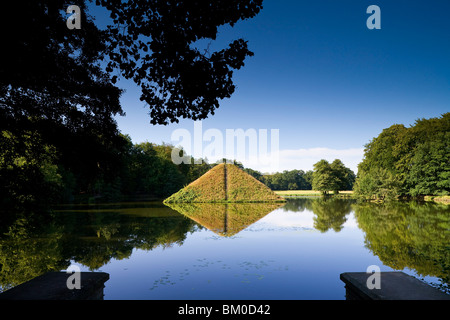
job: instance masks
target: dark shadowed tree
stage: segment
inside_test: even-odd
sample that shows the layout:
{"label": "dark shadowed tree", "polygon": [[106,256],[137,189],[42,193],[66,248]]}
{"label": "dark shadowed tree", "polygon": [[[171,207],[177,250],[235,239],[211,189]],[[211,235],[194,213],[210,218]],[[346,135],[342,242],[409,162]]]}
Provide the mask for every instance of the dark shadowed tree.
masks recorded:
{"label": "dark shadowed tree", "polygon": [[246,57],[254,55],[249,49],[245,40],[237,39],[221,50],[209,52],[209,47],[203,50],[196,46],[201,40],[211,42],[216,40],[219,27],[227,25],[233,26],[239,21],[254,17],[262,8],[262,0],[168,1],[152,1],[132,0],[124,2],[120,0],[97,0],[96,3],[108,9],[114,24],[108,27],[109,59],[107,71],[119,70],[126,79],[132,79],[142,90],[141,100],[149,105],[152,124],[167,124],[171,122],[178,122],[180,118],[205,119],[219,107],[219,100],[230,97],[236,89],[232,81],[233,71],[242,68]]}
{"label": "dark shadowed tree", "polygon": [[[53,163],[58,163],[65,173],[78,177],[78,190],[86,190],[98,176],[107,176],[116,169],[118,151],[123,141],[119,135],[114,116],[123,114],[119,101],[121,90],[113,85],[108,74],[103,71],[100,66],[102,55],[106,48],[104,32],[99,31],[88,16],[82,15],[81,30],[71,30],[67,28],[65,11],[70,4],[77,4],[84,13],[85,9],[84,2],[56,0],[49,3],[29,0],[6,2],[2,8],[3,17],[0,21],[2,31],[2,41],[5,48],[0,67],[0,118],[2,146],[14,146],[14,149],[1,149],[1,154],[16,155],[12,157],[2,157],[0,168],[2,180],[0,193],[5,197],[17,195],[15,191],[26,192],[25,197],[40,199],[46,198],[47,194],[43,193],[41,187],[43,172]],[[13,179],[3,179],[3,177],[16,177]],[[54,181],[59,178],[55,172]],[[27,185],[26,189],[17,187]]]}
{"label": "dark shadowed tree", "polygon": [[[215,52],[203,52],[195,48],[198,40],[215,40],[219,26],[229,25],[254,16],[262,9],[261,1],[241,0],[205,2],[193,1],[95,1],[109,10],[114,23],[105,30],[100,30],[88,14],[89,0],[57,0],[46,2],[30,0],[17,0],[2,4],[3,15],[1,21],[3,55],[0,65],[0,160],[0,192],[4,198],[25,191],[30,193],[31,198],[47,198],[40,190],[41,181],[64,183],[81,192],[89,192],[100,179],[113,183],[128,141],[120,135],[114,117],[123,114],[119,99],[122,91],[116,86],[117,70],[124,78],[132,80],[143,89],[141,99],[150,106],[151,124],[161,124],[176,121],[180,118],[204,119],[218,108],[220,99],[230,97],[235,89],[232,80],[233,71],[242,67],[246,57],[252,55],[243,39],[238,39],[222,50]],[[68,29],[66,22],[69,16],[66,11],[70,5],[79,6],[81,13],[81,29]],[[57,164],[58,170],[47,170]]]}

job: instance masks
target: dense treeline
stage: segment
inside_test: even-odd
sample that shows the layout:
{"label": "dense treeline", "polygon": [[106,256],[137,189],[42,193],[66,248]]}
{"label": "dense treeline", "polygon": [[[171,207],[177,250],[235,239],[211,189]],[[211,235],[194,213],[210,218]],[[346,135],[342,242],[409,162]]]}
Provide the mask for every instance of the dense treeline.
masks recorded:
{"label": "dense treeline", "polygon": [[[167,145],[157,145],[150,143],[132,144],[130,137],[118,135],[118,148],[101,150],[106,155],[103,162],[96,156],[99,152],[93,151],[91,160],[83,148],[77,145],[72,146],[82,154],[77,156],[77,163],[65,161],[64,151],[54,145],[44,143],[37,133],[22,134],[19,138],[12,131],[2,130],[0,136],[0,201],[3,208],[28,205],[47,205],[52,203],[98,198],[105,200],[117,200],[129,195],[138,195],[143,194],[154,197],[162,197],[174,192],[187,183],[195,179],[211,168],[209,164],[184,165],[174,165],[170,158],[172,147]],[[92,146],[97,145],[93,141]],[[86,146],[90,151],[90,145]]]}
{"label": "dense treeline", "polygon": [[[187,164],[183,163],[177,165],[172,162],[171,155],[174,147],[167,144],[158,145],[153,143],[147,142],[137,144],[133,144],[131,140],[128,136],[122,136],[126,142],[120,153],[120,160],[117,171],[109,177],[100,176],[87,190],[67,190],[68,185],[64,186],[67,189],[62,194],[77,195],[85,193],[90,198],[96,198],[107,201],[121,199],[125,197],[142,196],[154,198],[164,198],[177,191],[184,186],[198,178],[212,168],[214,164],[210,164],[200,159],[199,164],[193,162],[197,160],[190,156],[191,161]],[[65,201],[70,200],[66,198]]]}
{"label": "dense treeline", "polygon": [[418,197],[426,195],[450,195],[450,112],[436,118],[417,120],[414,125],[408,128],[403,125],[394,125],[382,131],[379,136],[375,138],[366,145],[364,158],[358,167],[358,174],[354,190],[356,194],[362,198],[383,200],[401,197]]}
{"label": "dense treeline", "polygon": [[[19,132],[9,128],[0,132],[0,173],[1,203],[4,208],[15,204],[43,202],[71,201],[75,198],[89,199],[116,200],[128,196],[142,195],[160,198],[166,197],[198,178],[214,166],[203,160],[199,165],[191,156],[191,164],[174,164],[171,159],[173,146],[165,144],[159,145],[147,142],[134,145],[128,136],[119,134],[114,137],[114,143],[103,142],[101,138],[92,139],[93,135],[75,134],[64,136],[72,139],[72,149],[67,146],[61,148],[60,141],[45,138],[44,134],[29,130]],[[448,195],[450,191],[450,112],[438,118],[417,120],[414,126],[392,125],[366,145],[364,158],[358,167],[358,174],[355,182],[355,174],[338,159],[330,163],[323,159],[314,165],[314,171],[292,170],[265,175],[236,162],[234,163],[273,190],[318,190],[323,192],[353,189],[359,198],[388,200],[399,197],[416,197],[426,195]]]}
{"label": "dense treeline", "polygon": [[[134,144],[128,135],[118,135],[118,148],[109,151],[109,169],[104,162],[93,163],[79,157],[76,166],[67,164],[56,146],[43,143],[38,134],[29,134],[23,143],[23,139],[18,139],[12,132],[4,130],[0,136],[0,175],[2,192],[1,196],[3,208],[18,205],[63,202],[96,200],[107,201],[119,200],[127,197],[142,196],[156,198],[164,198],[176,192],[208,171],[216,164],[191,157],[188,163],[174,164],[171,157],[174,147],[168,144],[157,145],[149,142]],[[241,163],[234,161],[234,164],[265,184],[273,190],[311,190],[312,171],[294,170],[271,174],[266,174],[244,167]]]}
{"label": "dense treeline", "polygon": [[260,172],[252,169],[246,168],[243,170],[245,171],[266,185],[273,190],[311,190],[312,184],[312,171],[294,170],[288,170],[271,174],[263,174]]}
{"label": "dense treeline", "polygon": [[[21,204],[44,205],[71,198],[75,195],[116,197],[122,194],[146,193],[158,196],[169,193],[201,173],[204,166],[175,167],[166,160],[167,147],[148,144],[134,145],[120,134],[114,116],[124,116],[120,100],[123,90],[116,85],[118,78],[132,80],[141,90],[140,100],[145,102],[150,110],[150,123],[155,124],[167,124],[185,118],[196,120],[205,119],[219,107],[219,100],[229,98],[234,92],[233,71],[243,68],[246,57],[253,55],[244,39],[237,39],[229,43],[227,48],[204,55],[191,45],[199,39],[215,40],[219,26],[233,25],[239,21],[252,18],[262,9],[261,0],[240,0],[226,6],[220,0],[213,3],[199,2],[194,6],[174,3],[137,0],[132,3],[107,0],[95,1],[105,9],[113,23],[101,30],[89,13],[93,1],[79,0],[69,3],[65,0],[45,1],[19,0],[8,3],[7,13],[0,21],[0,29],[10,31],[3,34],[2,43],[5,48],[0,71],[0,210]],[[67,6],[77,5],[81,13],[75,17],[82,27],[75,30],[68,28]]]}
{"label": "dense treeline", "polygon": [[[0,67],[0,209],[26,205],[48,204],[80,198],[118,199],[131,195],[167,196],[199,177],[214,164],[173,164],[170,157],[173,146],[148,143],[133,144],[129,137],[121,135],[114,117],[124,114],[119,100],[123,91],[116,85],[118,77],[132,79],[142,90],[141,100],[149,105],[152,124],[166,124],[186,117],[195,120],[204,119],[218,107],[218,100],[231,96],[234,90],[232,71],[242,68],[246,57],[252,55],[243,39],[234,40],[226,49],[211,53],[210,57],[201,56],[189,46],[200,38],[215,39],[218,27],[254,17],[261,9],[261,0],[237,0],[225,10],[221,2],[198,4],[194,7],[135,0],[132,5],[115,1],[98,1],[109,13],[114,23],[101,31],[87,13],[80,16],[82,29],[68,30],[66,23],[67,17],[63,13],[67,4],[64,0],[45,2],[22,0],[10,3],[8,13],[0,22],[2,29],[15,30],[4,35],[3,42],[8,49]],[[247,168],[251,174],[274,190],[312,189],[312,172],[295,170],[267,175]],[[88,2],[81,0],[75,3],[83,13],[88,12]],[[147,54],[141,55],[137,52],[141,49]],[[178,41],[172,41],[175,33]],[[143,34],[148,41],[140,39]]]}

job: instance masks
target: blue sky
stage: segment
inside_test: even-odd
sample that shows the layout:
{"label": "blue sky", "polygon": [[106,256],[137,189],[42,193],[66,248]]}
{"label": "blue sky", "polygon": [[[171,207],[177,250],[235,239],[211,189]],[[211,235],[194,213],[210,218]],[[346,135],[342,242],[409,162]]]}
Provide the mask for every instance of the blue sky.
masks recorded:
{"label": "blue sky", "polygon": [[[450,112],[450,1],[444,0],[412,1],[394,0],[343,0],[287,1],[265,0],[263,9],[255,18],[238,23],[234,28],[221,27],[218,39],[212,48],[221,49],[229,42],[241,37],[249,41],[249,48],[256,54],[246,60],[246,66],[233,74],[237,90],[230,99],[223,100],[215,115],[201,122],[204,130],[214,128],[223,132],[227,129],[279,129],[280,162],[277,171],[296,169],[310,170],[313,163],[323,158],[331,161],[338,157],[356,173],[356,164],[361,161],[364,145],[386,128],[396,123],[411,125],[418,118],[438,117],[445,112]],[[140,90],[130,82],[121,81],[119,85],[127,90],[122,99],[122,106],[127,116],[117,118],[120,130],[130,135],[134,142],[175,143],[170,139],[174,130],[181,128],[194,132],[194,123],[190,119],[166,126],[154,126],[149,123],[148,109],[139,99]],[[365,23],[370,16],[366,11],[370,5],[378,5],[381,10],[381,30],[369,30]],[[253,167],[258,170],[271,171],[260,167]]]}

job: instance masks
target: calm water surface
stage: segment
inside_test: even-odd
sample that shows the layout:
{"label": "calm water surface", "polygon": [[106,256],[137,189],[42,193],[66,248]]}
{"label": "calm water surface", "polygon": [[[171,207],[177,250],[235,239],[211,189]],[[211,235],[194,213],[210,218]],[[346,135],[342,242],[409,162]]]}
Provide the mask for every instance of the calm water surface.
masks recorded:
{"label": "calm water surface", "polygon": [[298,198],[281,205],[244,204],[238,205],[196,205],[167,207],[160,203],[142,202],[95,205],[58,206],[51,215],[18,215],[2,222],[0,241],[0,286],[5,290],[46,272],[64,270],[71,264],[76,264],[84,271],[100,271],[110,273],[110,278],[105,284],[103,299],[345,299],[345,287],[339,276],[342,272],[365,272],[370,265],[378,265],[382,271],[401,270],[436,286],[447,287],[450,271],[450,207],[426,203],[358,204],[351,200]]}

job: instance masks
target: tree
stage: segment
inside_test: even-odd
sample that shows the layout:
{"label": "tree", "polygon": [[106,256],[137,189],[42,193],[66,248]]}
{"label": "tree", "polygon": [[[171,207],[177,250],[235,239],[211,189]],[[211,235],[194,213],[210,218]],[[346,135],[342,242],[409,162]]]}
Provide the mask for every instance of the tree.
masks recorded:
{"label": "tree", "polygon": [[428,140],[417,146],[416,152],[411,162],[411,168],[408,177],[408,183],[411,187],[409,193],[413,196],[421,195],[444,194],[448,194],[450,189],[450,132],[441,132],[435,136],[434,140]]}
{"label": "tree", "polygon": [[341,190],[348,190],[352,188],[355,177],[355,175],[352,170],[344,166],[341,160],[335,159],[331,164],[325,160],[321,160],[314,165],[314,170],[312,174],[312,186],[313,190],[321,191],[324,195],[328,193],[328,191],[332,191],[336,194]]}
{"label": "tree", "polygon": [[311,190],[311,183],[307,180],[306,173],[302,170],[286,170],[282,172],[278,172],[273,174],[262,174],[256,171],[250,169],[249,173],[273,190]]}
{"label": "tree", "polygon": [[338,181],[337,188],[339,188],[333,191],[346,190],[351,190],[353,189],[353,185],[356,177],[353,171],[345,166],[340,159],[335,159],[330,165],[331,168]]}
{"label": "tree", "polygon": [[308,170],[304,175],[305,183],[305,190],[311,190],[312,188],[313,175],[313,171],[312,170]]}
{"label": "tree", "polygon": [[[60,12],[68,7],[67,1],[59,0],[46,3],[31,0],[10,2],[4,8],[5,15],[0,22],[1,30],[14,30],[14,32],[5,32],[2,39],[6,49],[0,67],[0,127],[17,141],[17,145],[27,145],[29,135],[39,137],[42,144],[54,150],[51,162],[64,172],[72,172],[77,178],[78,190],[87,191],[100,176],[108,177],[117,169],[118,161],[117,155],[123,142],[119,134],[114,116],[123,114],[119,100],[122,91],[113,85],[108,74],[100,68],[101,53],[106,50],[104,35],[86,15],[82,15],[82,30],[67,30],[65,17]],[[41,193],[38,170],[26,175],[13,176],[13,182],[18,185],[29,186],[27,191],[31,198]],[[38,145],[33,145],[34,152],[28,154],[25,149],[16,149],[16,160],[25,157],[31,157],[38,161],[46,152],[45,148],[38,150]],[[2,168],[1,176],[9,175],[10,165]],[[79,5],[84,13],[87,6],[82,1]]]}
{"label": "tree", "polygon": [[401,185],[399,181],[398,176],[394,175],[391,171],[378,167],[371,169],[370,173],[361,173],[356,181],[354,189],[355,194],[357,197],[369,200],[393,200],[397,198]]}
{"label": "tree", "polygon": [[171,160],[171,146],[167,145],[157,145],[148,142],[132,145],[132,149],[126,165],[127,171],[126,175],[128,184],[124,188],[124,193],[129,195],[138,194],[144,194],[159,197],[166,197],[182,188],[187,181],[186,176],[180,171],[180,167],[174,164]]}
{"label": "tree", "polygon": [[204,50],[199,48],[199,41],[207,41],[211,44],[216,39],[219,27],[226,25],[234,26],[238,21],[254,17],[262,8],[262,0],[219,0],[206,2],[198,1],[145,1],[97,0],[96,2],[109,10],[114,24],[107,29],[109,48],[108,55],[109,59],[107,71],[118,70],[127,79],[132,79],[142,90],[141,100],[149,105],[152,124],[167,124],[171,122],[178,122],[180,117],[197,120],[204,119],[214,112],[219,106],[219,100],[230,97],[235,89],[232,79],[233,71],[242,68],[246,57],[254,55],[248,48],[247,42],[242,39],[238,39],[229,44],[227,49],[211,52],[209,44]]}
{"label": "tree", "polygon": [[0,131],[0,199],[1,209],[10,208],[16,209],[18,204],[32,203],[37,204],[45,204],[54,199],[54,192],[60,188],[62,183],[62,178],[57,169],[55,164],[56,152],[55,148],[44,143],[39,135],[32,132],[26,131],[22,132],[19,136],[6,130]]}
{"label": "tree", "polygon": [[[219,26],[231,25],[256,15],[262,8],[262,0],[218,1],[211,3],[194,1],[172,2],[133,0],[125,2],[118,0],[95,1],[109,10],[114,23],[105,30],[100,30],[88,14],[86,0],[40,2],[31,0],[18,0],[3,5],[4,16],[0,21],[0,29],[10,31],[3,33],[2,42],[5,48],[0,70],[0,124],[3,132],[18,141],[16,145],[26,145],[28,135],[36,135],[44,145],[53,150],[51,160],[62,177],[63,184],[68,181],[75,192],[91,193],[101,185],[117,188],[121,184],[117,178],[124,152],[128,152],[128,141],[120,135],[114,116],[124,115],[119,101],[122,91],[115,84],[119,75],[132,80],[142,88],[141,100],[149,104],[153,124],[166,124],[182,118],[203,119],[214,113],[220,99],[230,97],[235,89],[232,80],[233,71],[243,67],[245,58],[252,55],[243,39],[239,39],[229,44],[228,48],[214,52],[202,51],[197,47],[200,40],[215,40]],[[29,186],[28,192],[39,194],[39,170],[30,171],[29,175],[14,175],[9,171],[20,158],[33,156],[36,163],[45,155],[46,149],[41,148],[42,155],[18,148],[8,153],[18,156],[1,167],[0,175],[14,177],[16,185]],[[77,5],[81,12],[81,29],[69,30],[66,25],[67,16],[63,13],[70,5]]]}
{"label": "tree", "polygon": [[339,182],[336,176],[333,171],[333,170],[328,161],[324,160],[321,160],[315,164],[314,163],[313,180],[312,186],[313,190],[321,191],[325,195],[331,190],[338,190]]}

